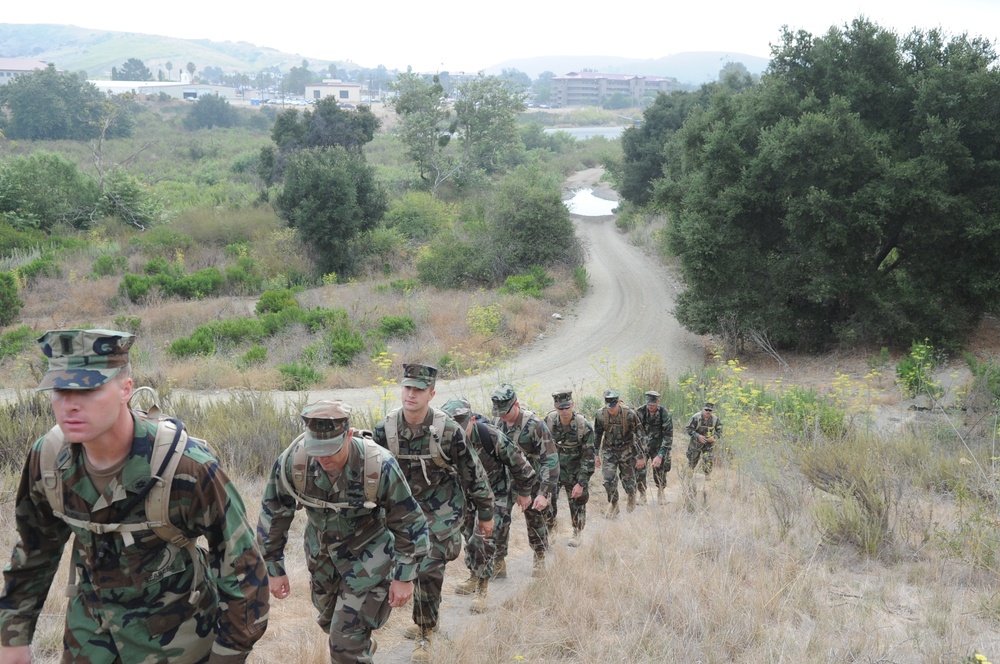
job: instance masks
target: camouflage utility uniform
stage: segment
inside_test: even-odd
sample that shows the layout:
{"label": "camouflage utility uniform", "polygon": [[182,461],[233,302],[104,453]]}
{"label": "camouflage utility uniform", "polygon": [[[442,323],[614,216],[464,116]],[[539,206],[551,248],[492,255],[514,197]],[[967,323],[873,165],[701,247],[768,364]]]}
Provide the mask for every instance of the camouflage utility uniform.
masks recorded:
{"label": "camouflage utility uniform", "polygon": [[[430,552],[420,562],[414,592],[413,621],[421,629],[432,630],[437,627],[445,565],[458,557],[461,547],[461,530],[466,509],[474,510],[479,521],[493,520],[493,497],[483,468],[475,452],[469,445],[462,430],[450,417],[445,420],[444,430],[438,434],[443,457],[441,465],[425,457],[430,453],[434,410],[429,408],[424,420],[419,426],[411,427],[404,420],[402,410],[397,409],[387,414],[387,419],[395,417],[398,434],[398,464],[428,522],[430,537]],[[374,441],[386,448],[390,447],[386,432],[386,423],[382,422],[374,428]]]}
{"label": "camouflage utility uniform", "polygon": [[[305,483],[302,495],[309,499],[350,506],[336,509],[304,505],[307,520],[304,541],[307,564],[311,577],[311,597],[318,614],[317,622],[328,635],[332,662],[372,662],[371,633],[385,623],[390,613],[388,593],[390,580],[415,581],[419,561],[428,551],[427,521],[413,497],[396,461],[386,450],[380,448],[380,472],[374,501],[366,505],[365,482],[365,443],[356,437],[347,442],[349,455],[341,475],[334,480],[311,455],[305,467]],[[292,485],[293,456],[285,456],[283,467],[275,462],[263,496],[257,532],[269,574],[273,577],[285,576],[284,549],[298,503],[295,497],[285,488]],[[285,473],[284,483],[278,476]]]}
{"label": "camouflage utility uniform", "polygon": [[[218,464],[216,457],[201,443],[189,437],[170,489],[169,518],[189,538],[206,537],[208,550],[197,549],[197,560],[192,560],[188,551],[162,539],[151,530],[100,535],[55,517],[43,490],[39,440],[30,449],[15,499],[15,525],[18,535],[11,562],[4,572],[5,588],[0,601],[0,642],[5,646],[29,645],[66,541],[73,535],[72,564],[79,579],[67,604],[63,662],[98,664],[221,662],[243,661],[266,628],[269,601],[267,571],[258,552],[241,497]],[[158,424],[134,416],[135,428],[130,453],[100,495],[91,479],[80,443],[72,443],[57,459],[57,472],[62,473],[65,514],[78,520],[109,524],[147,522],[144,500],[123,513],[128,501],[151,479],[150,458]],[[191,586],[200,577],[200,588]]]}
{"label": "camouflage utility uniform", "polygon": [[611,415],[608,405],[601,409],[594,418],[595,448],[601,456],[603,482],[611,508],[611,514],[617,513],[619,498],[618,484],[620,476],[621,483],[627,495],[630,508],[634,505],[636,489],[636,460],[644,457],[642,441],[644,434],[641,423],[636,412],[619,401],[617,414]]}
{"label": "camouflage utility uniform", "polygon": [[[667,487],[667,474],[671,468],[671,457],[673,437],[673,421],[671,415],[664,406],[657,404],[654,412],[650,413],[649,402],[636,410],[645,433],[645,452],[649,460],[658,457],[662,460],[661,466],[653,468],[652,472],[655,485],[659,491]],[[637,471],[637,489],[641,494],[645,494],[647,487],[647,469],[651,463],[647,467]]]}
{"label": "camouflage utility uniform", "polygon": [[[586,505],[589,500],[589,482],[595,470],[595,434],[592,426],[583,415],[573,410],[569,425],[562,425],[558,409],[549,412],[544,420],[550,431],[559,456],[559,484],[566,492],[572,526],[575,536],[584,529],[586,522]],[[554,527],[557,515],[558,489],[550,503],[549,525],[550,529]],[[572,497],[573,487],[578,484],[583,488],[582,494],[577,498]]]}
{"label": "camouflage utility uniform", "polygon": [[[722,434],[722,426],[719,416],[714,413],[714,408],[708,409],[710,404],[706,404],[706,409],[692,415],[686,429],[689,436],[689,443],[686,454],[690,469],[695,469],[702,457],[704,461],[703,468],[706,476],[710,475],[714,464],[714,456],[715,446]],[[707,440],[701,443],[699,436],[703,437]]]}

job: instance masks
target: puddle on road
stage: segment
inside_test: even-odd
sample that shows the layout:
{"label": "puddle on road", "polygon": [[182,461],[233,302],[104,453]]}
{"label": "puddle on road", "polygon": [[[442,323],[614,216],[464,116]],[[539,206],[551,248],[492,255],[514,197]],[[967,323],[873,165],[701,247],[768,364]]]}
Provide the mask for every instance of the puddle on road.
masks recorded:
{"label": "puddle on road", "polygon": [[598,197],[593,194],[593,190],[588,188],[575,191],[573,198],[563,201],[571,213],[583,216],[604,216],[611,215],[614,209],[618,206],[618,202],[604,199]]}

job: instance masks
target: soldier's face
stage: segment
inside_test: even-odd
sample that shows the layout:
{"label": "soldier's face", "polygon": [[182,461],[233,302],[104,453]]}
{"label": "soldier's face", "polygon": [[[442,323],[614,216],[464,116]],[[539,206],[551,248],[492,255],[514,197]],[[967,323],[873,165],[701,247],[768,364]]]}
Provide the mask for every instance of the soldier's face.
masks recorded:
{"label": "soldier's face", "polygon": [[86,443],[99,439],[110,431],[117,421],[132,392],[132,378],[114,378],[97,388],[86,390],[53,390],[51,396],[53,414],[67,441]]}
{"label": "soldier's face", "polygon": [[652,402],[647,404],[647,409],[650,414],[655,413],[658,407],[658,402]]}
{"label": "soldier's face", "polygon": [[412,386],[402,386],[402,407],[405,412],[420,413],[426,411],[435,393],[433,388],[420,389]]}
{"label": "soldier's face", "polygon": [[572,401],[570,408],[567,408],[559,410],[559,416],[560,422],[564,425],[568,424],[571,421],[573,412]]}
{"label": "soldier's face", "polygon": [[517,421],[520,413],[519,403],[516,401],[509,411],[505,414],[500,416],[500,419],[507,424],[512,424]]}

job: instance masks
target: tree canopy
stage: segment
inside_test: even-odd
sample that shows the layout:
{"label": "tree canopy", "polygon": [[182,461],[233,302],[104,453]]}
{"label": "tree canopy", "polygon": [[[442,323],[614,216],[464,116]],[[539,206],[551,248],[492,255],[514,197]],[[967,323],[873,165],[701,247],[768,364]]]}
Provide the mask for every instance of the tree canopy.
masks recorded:
{"label": "tree canopy", "polygon": [[147,68],[142,60],[133,57],[128,59],[122,66],[121,69],[112,68],[111,80],[134,81],[153,81],[153,76],[151,71]]}
{"label": "tree canopy", "polygon": [[997,184],[1000,173],[1000,72],[993,66],[997,57],[989,41],[962,35],[947,41],[939,31],[915,31],[904,39],[862,18],[817,38],[805,32],[784,32],[760,85],[715,88],[704,108],[698,108],[663,144],[663,177],[655,180],[653,202],[669,213],[668,245],[679,259],[687,286],[675,310],[681,323],[696,332],[725,334],[733,341],[762,336],[778,346],[814,349],[860,341],[902,345],[924,338],[952,348],[1000,301],[1000,188]]}

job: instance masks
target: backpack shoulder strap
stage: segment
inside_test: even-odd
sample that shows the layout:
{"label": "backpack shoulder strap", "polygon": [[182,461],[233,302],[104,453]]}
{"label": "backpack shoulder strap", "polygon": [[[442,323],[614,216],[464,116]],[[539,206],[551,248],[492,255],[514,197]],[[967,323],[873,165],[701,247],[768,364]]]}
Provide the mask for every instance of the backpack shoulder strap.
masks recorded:
{"label": "backpack shoulder strap", "polygon": [[577,441],[582,444],[586,432],[586,428],[589,423],[583,415],[579,413],[574,413],[573,422],[576,433]]}
{"label": "backpack shoulder strap", "polygon": [[431,408],[434,416],[431,431],[431,441],[430,450],[432,459],[436,465],[443,468],[447,468],[451,460],[444,454],[441,442],[441,437],[445,431],[447,415],[443,410],[436,408]]}
{"label": "backpack shoulder strap", "polygon": [[157,429],[149,466],[156,472],[162,465],[164,469],[161,475],[151,477],[154,483],[146,498],[146,513],[152,528],[160,538],[170,542],[181,548],[187,546],[189,538],[169,520],[169,505],[172,482],[178,465],[184,453],[189,439],[182,426],[178,435],[177,425],[168,420],[160,420],[157,425]]}
{"label": "backpack shoulder strap", "polygon": [[384,424],[387,443],[389,451],[395,456],[399,455],[398,423],[398,416],[401,408],[395,408],[387,413]]}
{"label": "backpack shoulder strap", "polygon": [[61,518],[64,511],[62,474],[56,466],[56,462],[60,452],[68,446],[60,427],[56,424],[45,435],[41,444],[39,461],[42,478],[43,489],[50,507],[55,515]]}
{"label": "backpack shoulder strap", "polygon": [[365,508],[374,509],[377,505],[377,494],[382,468],[382,448],[371,439],[361,436],[364,450],[364,482]]}
{"label": "backpack shoulder strap", "polygon": [[[301,502],[300,497],[304,491],[306,482],[306,469],[308,460],[303,443],[305,435],[304,431],[297,436],[279,456],[278,461],[278,480],[283,489]],[[289,485],[286,470],[289,457],[291,457],[291,466],[292,484]]]}

